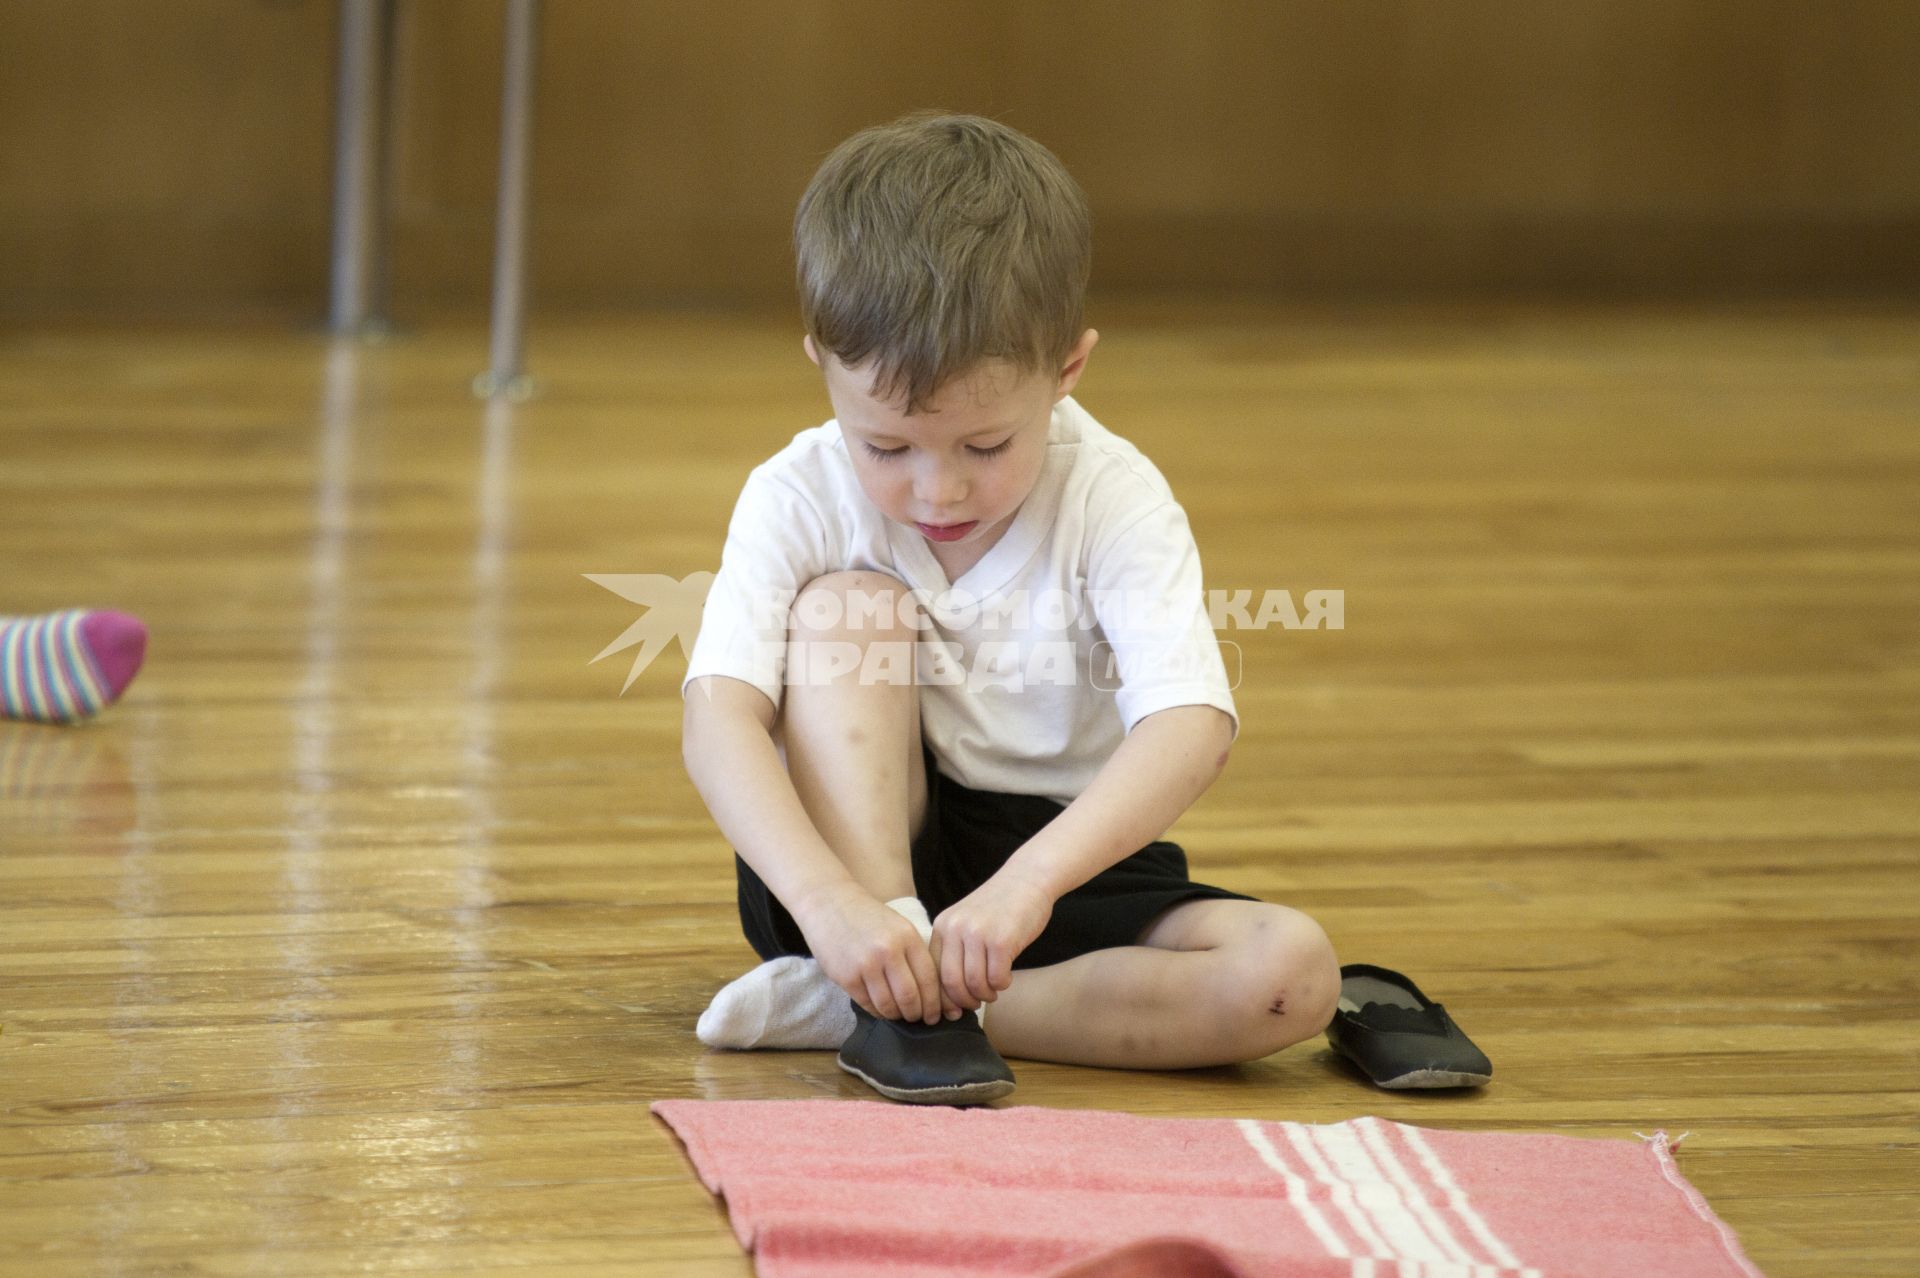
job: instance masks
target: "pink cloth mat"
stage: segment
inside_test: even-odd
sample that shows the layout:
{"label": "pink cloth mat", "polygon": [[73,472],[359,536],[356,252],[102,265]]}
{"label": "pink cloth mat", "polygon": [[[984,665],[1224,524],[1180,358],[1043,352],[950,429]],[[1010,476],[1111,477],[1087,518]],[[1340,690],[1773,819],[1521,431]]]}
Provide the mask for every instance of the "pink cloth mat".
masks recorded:
{"label": "pink cloth mat", "polygon": [[1642,1141],[1424,1129],[1367,1117],[1324,1126],[1248,1119],[1173,1119],[1036,1107],[960,1109],[818,1099],[789,1101],[659,1101],[650,1108],[679,1135],[704,1186],[726,1198],[732,1229],[762,1278],[939,1278],[977,1275],[1083,1278],[1442,1278],[1448,1276],[1538,1275],[1547,1278],[1760,1278],[1734,1237],[1675,1168],[1664,1132]]}

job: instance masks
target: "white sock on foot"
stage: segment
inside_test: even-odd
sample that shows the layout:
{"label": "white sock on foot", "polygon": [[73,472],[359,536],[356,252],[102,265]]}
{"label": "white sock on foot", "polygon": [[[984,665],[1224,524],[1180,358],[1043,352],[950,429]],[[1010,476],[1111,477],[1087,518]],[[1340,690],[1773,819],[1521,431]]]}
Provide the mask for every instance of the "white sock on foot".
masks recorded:
{"label": "white sock on foot", "polygon": [[766,961],[721,989],[696,1024],[697,1039],[709,1047],[735,1048],[829,1049],[839,1047],[855,1029],[854,1015],[846,993],[826,977],[815,958],[793,955]]}
{"label": "white sock on foot", "polygon": [[[726,1048],[831,1049],[840,1047],[855,1028],[854,1012],[846,993],[826,976],[815,959],[801,956],[783,956],[763,963],[721,989],[698,1020],[695,1034],[706,1046]],[[915,896],[886,902],[909,920],[925,941],[931,937],[932,927],[923,904]]]}

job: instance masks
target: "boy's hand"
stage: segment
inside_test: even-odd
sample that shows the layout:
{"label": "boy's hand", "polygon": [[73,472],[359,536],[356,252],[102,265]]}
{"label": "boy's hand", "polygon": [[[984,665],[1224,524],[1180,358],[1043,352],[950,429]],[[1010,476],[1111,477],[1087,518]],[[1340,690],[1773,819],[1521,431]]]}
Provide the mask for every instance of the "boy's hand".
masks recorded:
{"label": "boy's hand", "polygon": [[946,999],[972,1011],[1010,987],[1013,960],[1042,933],[1051,915],[1054,898],[1046,889],[1028,880],[1011,877],[1003,870],[934,919],[931,949]]}
{"label": "boy's hand", "polygon": [[824,973],[873,1016],[891,1020],[920,1020],[928,1024],[938,1023],[943,1012],[941,986],[931,954],[912,922],[859,887],[847,884],[809,898],[795,918]]}

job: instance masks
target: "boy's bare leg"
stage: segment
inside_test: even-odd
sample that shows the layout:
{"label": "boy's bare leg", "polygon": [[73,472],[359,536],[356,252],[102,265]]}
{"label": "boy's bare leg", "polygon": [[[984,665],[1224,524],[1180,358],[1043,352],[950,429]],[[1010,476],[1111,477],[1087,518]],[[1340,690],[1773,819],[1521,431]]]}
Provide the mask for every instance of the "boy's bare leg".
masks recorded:
{"label": "boy's bare leg", "polygon": [[[914,896],[909,841],[923,823],[927,800],[916,688],[909,683],[862,682],[857,668],[827,684],[800,681],[786,687],[773,737],[802,805],[822,837],[861,886],[883,903]],[[850,1002],[809,957],[789,956],[764,962],[718,992],[696,1026],[700,1041],[714,1047],[830,1048],[838,1046],[855,1027]],[[858,624],[807,624],[816,609],[802,602],[822,593],[842,596],[839,614],[846,619],[845,596],[853,590],[904,592],[907,588],[885,574],[837,573],[812,581],[795,602],[788,661],[809,661],[805,645],[821,642],[846,644],[863,654],[872,642],[909,642],[915,635],[890,608],[888,623],[865,618]]]}
{"label": "boy's bare leg", "polygon": [[1216,899],[1181,902],[1142,933],[1146,944],[1098,950],[1055,965],[1018,970],[984,1022],[991,1042],[1004,1056],[1113,1068],[1172,1069],[1211,1066],[1258,1059],[1322,1032],[1331,1019],[1339,994],[1339,966],[1324,933],[1307,915],[1277,905]]}
{"label": "boy's bare leg", "polygon": [[[901,581],[877,572],[833,573],[811,582],[794,603],[787,664],[807,663],[788,683],[775,736],[795,792],[818,833],[863,891],[913,924],[911,939],[895,917],[886,918],[885,972],[878,981],[872,973],[877,909],[854,892],[834,891],[809,921],[818,925],[807,937],[820,959],[804,961],[816,970],[809,991],[848,1011],[855,1021],[840,1040],[836,1065],[891,1099],[915,1103],[976,1104],[1003,1096],[1015,1086],[1012,1072],[971,1017],[943,1026],[945,1000],[926,941],[932,927],[914,886],[911,843],[925,819],[927,781],[919,723],[915,642],[920,632],[899,611],[917,604]],[[868,997],[843,992],[826,973],[850,961]]]}
{"label": "boy's bare leg", "polygon": [[[776,742],[802,805],[822,837],[860,885],[882,902],[914,894],[910,844],[925,816],[926,790],[916,687],[911,683],[913,630],[900,622],[896,608],[883,609],[884,621],[863,615],[857,624],[848,620],[852,592],[883,593],[896,602],[909,588],[881,572],[843,572],[814,580],[795,601],[789,659],[808,659],[791,645],[844,644],[843,652],[866,651],[875,641],[907,646],[906,682],[862,682],[858,668],[824,685],[801,681],[787,687],[775,729]],[[820,591],[840,597],[840,624],[808,625],[809,597]]]}

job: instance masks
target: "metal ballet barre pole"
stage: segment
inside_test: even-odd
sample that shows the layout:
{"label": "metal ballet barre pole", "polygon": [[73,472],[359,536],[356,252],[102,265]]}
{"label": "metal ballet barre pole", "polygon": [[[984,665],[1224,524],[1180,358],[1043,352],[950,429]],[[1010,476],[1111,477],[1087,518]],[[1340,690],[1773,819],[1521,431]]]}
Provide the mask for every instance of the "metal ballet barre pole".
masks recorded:
{"label": "metal ballet barre pole", "polygon": [[531,394],[532,384],[523,367],[527,211],[534,84],[540,0],[508,0],[502,94],[501,160],[499,176],[489,370],[474,381],[475,393],[484,397],[503,395],[521,399]]}
{"label": "metal ballet barre pole", "polygon": [[389,0],[341,0],[339,12],[332,239],[328,328],[336,335],[355,335],[381,326],[373,312],[373,264],[380,227],[378,138],[383,105],[382,51]]}

